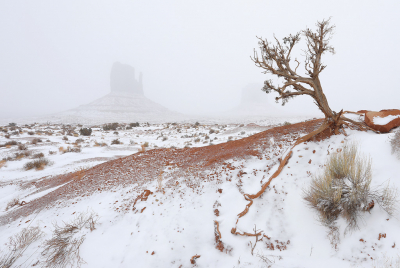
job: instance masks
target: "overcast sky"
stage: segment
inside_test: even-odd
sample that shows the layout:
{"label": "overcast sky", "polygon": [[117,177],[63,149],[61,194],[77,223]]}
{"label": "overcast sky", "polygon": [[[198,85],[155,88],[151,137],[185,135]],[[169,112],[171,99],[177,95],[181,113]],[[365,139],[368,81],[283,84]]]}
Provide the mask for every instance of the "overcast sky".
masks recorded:
{"label": "overcast sky", "polygon": [[[239,1],[229,0],[173,1],[134,0],[129,1],[22,1],[0,1],[0,117],[27,116],[58,112],[85,104],[108,93],[111,67],[115,60],[135,67],[136,73],[143,72],[144,91],[146,96],[170,109],[184,113],[216,112],[230,109],[240,102],[241,90],[250,83],[262,83],[267,78],[249,59],[257,45],[256,35],[272,39],[274,33],[279,38],[315,25],[316,21],[331,17],[331,22],[337,26],[331,43],[336,49],[336,55],[325,55],[323,60],[328,66],[321,75],[322,86],[333,110],[341,110],[400,108],[400,88],[399,84],[400,60],[400,1],[300,1],[254,0]],[[302,97],[289,102],[285,109],[292,111],[311,112],[317,111],[310,97]],[[297,45],[301,49],[305,48],[302,42]],[[271,96],[269,105],[275,105]]]}

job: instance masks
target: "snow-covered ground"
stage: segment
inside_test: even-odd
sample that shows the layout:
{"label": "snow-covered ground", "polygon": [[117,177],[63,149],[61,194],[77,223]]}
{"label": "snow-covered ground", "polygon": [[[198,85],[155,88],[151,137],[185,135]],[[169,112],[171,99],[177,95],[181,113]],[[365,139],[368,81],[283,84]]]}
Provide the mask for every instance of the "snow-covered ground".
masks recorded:
{"label": "snow-covered ground", "polygon": [[[328,157],[350,142],[357,142],[361,153],[371,157],[373,164],[373,188],[389,182],[393,188],[400,188],[400,160],[391,154],[390,139],[394,134],[377,134],[346,129],[347,136],[341,134],[319,142],[306,142],[295,147],[291,158],[279,176],[272,181],[266,192],[256,199],[246,215],[239,219],[237,215],[243,211],[248,203],[242,193],[255,194],[278,167],[280,158],[287,152],[296,139],[307,132],[288,123],[272,134],[276,121],[262,125],[250,124],[208,124],[201,123],[145,124],[127,130],[125,125],[115,130],[105,131],[99,126],[94,128],[91,136],[79,136],[79,128],[60,125],[31,125],[1,128],[8,132],[0,132],[0,145],[14,140],[27,146],[27,150],[19,150],[17,145],[10,145],[0,148],[0,196],[0,249],[3,255],[8,252],[8,239],[25,228],[38,226],[44,235],[25,250],[15,264],[24,267],[45,265],[44,245],[52,236],[56,225],[61,226],[76,219],[77,215],[95,213],[98,217],[94,230],[83,228],[73,236],[84,239],[80,247],[80,255],[83,261],[83,267],[269,267],[371,267],[398,260],[400,243],[399,215],[389,216],[377,205],[368,213],[363,214],[359,229],[344,235],[346,223],[342,218],[338,223],[341,240],[334,248],[327,237],[328,229],[319,223],[317,212],[304,202],[304,189],[309,186],[312,175],[321,172]],[[97,179],[113,185],[89,191],[85,195],[67,197],[59,195],[61,200],[15,218],[18,213],[38,200],[76,183],[76,179],[50,184],[59,175],[82,170],[81,188]],[[24,165],[40,152],[52,163],[40,170],[24,170]],[[122,184],[114,183],[115,174],[127,172],[127,164],[131,167],[132,182]],[[230,232],[234,226],[238,232],[254,233],[254,229],[263,233],[262,241],[256,241],[256,237],[235,235]],[[157,173],[144,173],[133,168],[144,167],[153,168],[163,156],[170,160],[157,167]],[[242,149],[218,162],[217,154],[233,147]],[[7,205],[15,198],[26,203],[6,209]],[[185,158],[180,162],[171,157],[182,155],[192,159],[185,164]],[[243,150],[253,146],[256,153],[241,154]],[[216,229],[221,233],[219,239],[224,247],[218,248]],[[80,152],[63,152],[68,148],[80,148]],[[30,156],[15,157],[25,151],[31,151]],[[111,144],[113,140],[119,140],[123,144]],[[141,173],[149,176],[140,180]],[[85,180],[91,173],[97,175]],[[35,138],[42,141],[32,144]],[[204,164],[205,159],[214,164]]]}

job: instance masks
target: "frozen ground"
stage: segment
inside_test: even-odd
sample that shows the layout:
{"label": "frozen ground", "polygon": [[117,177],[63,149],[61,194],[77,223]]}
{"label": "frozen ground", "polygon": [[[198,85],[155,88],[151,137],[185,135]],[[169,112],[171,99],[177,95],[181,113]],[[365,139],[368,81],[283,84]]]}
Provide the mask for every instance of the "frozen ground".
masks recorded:
{"label": "frozen ground", "polygon": [[[261,197],[256,199],[247,214],[241,218],[236,226],[237,216],[248,204],[242,193],[256,193],[278,167],[279,160],[296,139],[318,126],[318,121],[308,125],[277,125],[277,120],[263,124],[182,123],[172,124],[144,124],[126,130],[127,125],[108,131],[94,125],[91,137],[79,136],[79,126],[53,125],[39,125],[3,126],[0,135],[0,145],[15,140],[17,145],[7,145],[0,148],[0,200],[0,248],[3,256],[8,252],[9,238],[27,227],[39,227],[44,234],[21,254],[14,267],[46,266],[46,255],[42,254],[46,243],[52,236],[57,225],[63,226],[84,213],[98,215],[95,229],[83,228],[73,234],[75,239],[84,239],[79,249],[83,267],[269,267],[372,267],[399,259],[400,229],[398,214],[390,217],[378,206],[364,214],[359,230],[344,235],[345,221],[339,220],[340,242],[332,246],[327,236],[327,228],[319,223],[316,211],[308,207],[303,198],[303,190],[309,185],[312,174],[320,173],[328,157],[349,142],[357,142],[362,153],[371,157],[373,162],[373,188],[389,182],[399,189],[400,160],[391,154],[389,142],[394,133],[380,135],[346,129],[348,136],[338,135],[320,142],[308,142],[296,146],[289,163]],[[41,169],[24,170],[24,165],[41,152],[52,164]],[[238,232],[254,233],[254,228],[265,236],[256,243],[256,237],[235,235],[230,232],[235,225]],[[25,204],[6,209],[7,205],[16,198]],[[68,148],[79,148],[80,152],[63,152]],[[123,144],[111,144],[113,140],[119,140]]]}

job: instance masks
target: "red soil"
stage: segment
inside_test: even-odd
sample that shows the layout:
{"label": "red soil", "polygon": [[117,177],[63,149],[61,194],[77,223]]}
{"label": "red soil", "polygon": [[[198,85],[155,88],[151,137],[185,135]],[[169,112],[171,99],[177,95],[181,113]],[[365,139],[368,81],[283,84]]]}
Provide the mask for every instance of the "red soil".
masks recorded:
{"label": "red soil", "polygon": [[[206,147],[175,149],[157,149],[139,153],[100,164],[87,170],[55,176],[51,178],[45,178],[39,181],[31,182],[30,185],[36,187],[38,192],[58,186],[63,185],[57,189],[37,199],[31,201],[19,208],[12,210],[0,217],[0,226],[10,222],[20,217],[28,216],[45,208],[61,205],[67,200],[74,198],[88,196],[96,192],[113,191],[118,187],[132,186],[135,182],[138,186],[136,192],[142,194],[144,189],[138,187],[144,184],[155,180],[166,167],[172,171],[165,175],[164,180],[166,184],[162,187],[174,187],[178,184],[177,178],[186,177],[185,183],[189,187],[194,188],[200,186],[201,182],[217,180],[220,175],[217,171],[221,167],[228,171],[235,168],[225,161],[233,159],[246,159],[250,157],[255,157],[268,160],[265,154],[266,150],[272,149],[279,151],[283,144],[288,144],[302,135],[311,132],[320,126],[323,120],[319,119],[270,129],[246,138],[216,145],[211,145]],[[270,138],[274,138],[274,146],[270,142]]]}

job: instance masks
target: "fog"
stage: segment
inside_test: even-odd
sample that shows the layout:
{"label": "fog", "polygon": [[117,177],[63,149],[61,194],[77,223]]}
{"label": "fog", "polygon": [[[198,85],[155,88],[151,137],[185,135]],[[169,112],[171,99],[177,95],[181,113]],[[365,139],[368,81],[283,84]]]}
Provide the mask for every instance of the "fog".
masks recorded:
{"label": "fog", "polygon": [[[400,92],[398,81],[400,54],[398,47],[400,28],[400,1],[226,1],[160,1],[145,0],[141,1],[38,1],[1,1],[0,9],[0,117],[7,118],[47,114],[59,112],[79,106],[109,93],[111,65],[116,61],[130,65],[143,74],[144,95],[172,110],[189,114],[214,114],[231,109],[239,104],[243,87],[252,83],[259,83],[261,88],[264,80],[271,77],[261,72],[250,59],[257,44],[256,36],[281,38],[309,27],[313,28],[317,21],[331,17],[331,22],[337,26],[331,43],[336,49],[336,55],[325,54],[323,60],[327,67],[321,74],[321,83],[333,110],[346,110],[399,108]],[[303,113],[314,113],[318,110],[309,97],[297,97],[284,107],[287,111]],[[296,57],[300,60],[304,42],[299,42]],[[272,93],[266,105],[275,106],[273,99],[276,95]]]}

